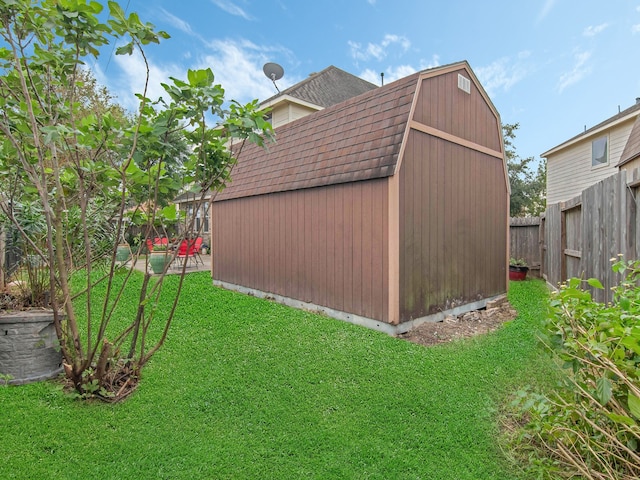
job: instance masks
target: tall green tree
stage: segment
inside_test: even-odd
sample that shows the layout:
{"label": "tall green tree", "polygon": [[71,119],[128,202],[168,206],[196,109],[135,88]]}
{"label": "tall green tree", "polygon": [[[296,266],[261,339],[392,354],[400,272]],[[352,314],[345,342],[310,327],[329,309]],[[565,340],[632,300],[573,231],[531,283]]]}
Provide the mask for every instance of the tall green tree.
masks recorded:
{"label": "tall green tree", "polygon": [[510,216],[515,217],[540,215],[546,209],[546,159],[540,159],[534,170],[534,157],[521,158],[517,153],[515,147],[516,132],[519,127],[519,123],[502,125],[509,180],[511,189],[510,206]]}
{"label": "tall green tree", "polygon": [[[210,189],[223,189],[246,140],[261,145],[271,137],[271,128],[254,101],[244,105],[233,102],[225,109],[224,91],[210,69],[187,72],[186,79],[172,78],[164,84],[168,100],[150,100],[145,91],[139,93],[140,105],[134,119],[126,118],[100,90],[89,84],[83,69],[89,58],[98,56],[102,47],[117,41],[116,55],[138,52],[146,62],[144,48],[169,36],[141,20],[135,12],[127,15],[116,1],[108,1],[109,19],[103,22],[103,3],[92,0],[2,0],[0,8],[0,209],[48,269],[51,305],[66,376],[80,395],[116,398],[127,394],[137,383],[143,368],[165,341],[179,298],[182,279],[169,309],[159,309],[164,275],[152,278],[148,267],[142,281],[136,281],[133,269],[120,269],[116,260],[117,243],[123,236],[126,212],[131,203],[148,206],[142,227],[148,235],[155,224],[161,198],[177,193],[178,186],[169,166],[176,158],[175,142],[185,146],[180,163],[184,182],[200,186],[200,202]],[[42,214],[44,227],[34,237],[24,225],[16,206],[36,201]],[[139,303],[123,315],[118,303],[125,288],[139,288]],[[107,252],[97,246],[96,238],[110,246]],[[170,218],[170,208],[161,213]]]}

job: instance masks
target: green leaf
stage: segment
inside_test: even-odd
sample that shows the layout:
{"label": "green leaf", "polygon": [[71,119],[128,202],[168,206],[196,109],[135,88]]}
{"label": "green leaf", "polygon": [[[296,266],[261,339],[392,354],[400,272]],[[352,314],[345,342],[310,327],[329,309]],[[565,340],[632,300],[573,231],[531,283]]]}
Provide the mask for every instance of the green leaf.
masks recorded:
{"label": "green leaf", "polygon": [[596,394],[598,399],[602,405],[606,405],[611,398],[612,394],[612,390],[611,383],[609,379],[605,377],[600,377],[596,382]]}
{"label": "green leaf", "polygon": [[636,339],[632,337],[624,337],[620,342],[623,346],[630,350],[631,350],[638,355],[640,355],[640,342]]}
{"label": "green leaf", "polygon": [[640,398],[634,395],[630,392],[628,394],[628,405],[631,413],[635,418],[640,419]]}
{"label": "green leaf", "polygon": [[133,46],[134,48],[133,42],[129,42],[129,43],[116,49],[116,55],[122,55],[126,54],[131,55],[133,52]]}
{"label": "green leaf", "polygon": [[190,87],[207,87],[213,84],[214,79],[214,75],[211,69],[207,68],[208,69],[192,70],[188,70],[187,77]]}
{"label": "green leaf", "polygon": [[627,311],[629,311],[630,307],[631,307],[631,303],[629,299],[625,297],[621,297],[619,300],[619,304],[622,310]]}
{"label": "green leaf", "polygon": [[606,413],[606,416],[610,419],[616,423],[625,424],[623,425],[631,426],[635,426],[636,422],[631,418],[627,416],[619,415],[612,413]]}
{"label": "green leaf", "polygon": [[161,210],[161,214],[168,220],[174,220],[177,218],[177,214],[176,205],[172,204],[165,207]]}
{"label": "green leaf", "polygon": [[604,287],[602,284],[598,279],[594,278],[589,278],[587,281],[587,282],[591,287],[599,289],[604,289]]}

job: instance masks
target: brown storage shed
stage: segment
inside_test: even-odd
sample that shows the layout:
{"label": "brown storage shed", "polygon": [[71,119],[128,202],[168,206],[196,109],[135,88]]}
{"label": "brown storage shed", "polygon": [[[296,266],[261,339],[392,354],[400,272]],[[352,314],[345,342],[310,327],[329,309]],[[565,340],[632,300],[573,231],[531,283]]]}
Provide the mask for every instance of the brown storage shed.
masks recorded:
{"label": "brown storage shed", "polygon": [[424,321],[483,307],[486,302],[507,291],[509,189],[499,115],[466,61],[419,72],[277,128],[277,142],[265,150],[245,146],[228,187],[217,196],[211,208],[213,234],[212,275],[216,285],[275,299],[295,306],[322,310],[328,315],[394,334],[403,332]]}

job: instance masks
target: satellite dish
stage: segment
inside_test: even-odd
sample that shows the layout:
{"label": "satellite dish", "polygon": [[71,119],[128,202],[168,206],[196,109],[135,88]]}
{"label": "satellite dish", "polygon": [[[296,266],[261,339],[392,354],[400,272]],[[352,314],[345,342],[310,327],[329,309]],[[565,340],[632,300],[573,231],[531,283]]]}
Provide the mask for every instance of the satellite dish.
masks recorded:
{"label": "satellite dish", "polygon": [[273,83],[279,93],[281,93],[275,82],[283,77],[284,73],[283,67],[278,64],[269,62],[271,63],[266,63],[263,67],[263,71],[266,77],[270,79]]}
{"label": "satellite dish", "polygon": [[266,63],[263,67],[263,71],[266,76],[271,80],[275,82],[275,81],[280,79],[284,76],[284,71],[282,67],[278,64],[274,63]]}

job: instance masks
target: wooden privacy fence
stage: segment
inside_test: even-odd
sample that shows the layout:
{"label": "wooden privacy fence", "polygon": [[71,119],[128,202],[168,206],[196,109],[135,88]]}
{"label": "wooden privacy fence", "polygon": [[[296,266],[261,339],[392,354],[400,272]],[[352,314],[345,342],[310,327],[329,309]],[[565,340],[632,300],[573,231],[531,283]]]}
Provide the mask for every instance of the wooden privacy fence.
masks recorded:
{"label": "wooden privacy fence", "polygon": [[511,257],[524,258],[532,267],[538,261],[540,274],[551,285],[555,287],[570,277],[597,278],[603,283],[604,290],[593,290],[594,299],[603,302],[612,301],[611,287],[618,284],[620,277],[611,270],[611,260],[621,254],[628,260],[637,258],[640,251],[640,214],[636,208],[640,193],[640,168],[632,172],[622,171],[586,189],[579,195],[567,201],[550,205],[542,217],[511,219]]}
{"label": "wooden privacy fence", "polygon": [[541,273],[541,241],[539,232],[541,219],[538,217],[512,217],[510,220],[510,257],[517,259],[524,259],[527,263],[530,269],[529,275],[539,277]]}
{"label": "wooden privacy fence", "polygon": [[598,278],[604,286],[604,290],[594,290],[594,298],[599,301],[610,301],[612,297],[610,288],[619,282],[619,276],[611,270],[611,259],[621,254],[627,259],[637,259],[638,230],[639,215],[637,215],[636,200],[640,185],[639,170],[632,172],[622,171],[584,190],[580,195],[567,201],[549,206],[541,222],[541,237],[543,241],[543,275],[550,284],[555,286],[570,277]]}

